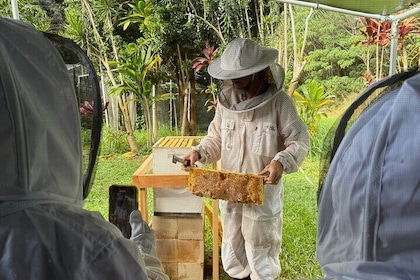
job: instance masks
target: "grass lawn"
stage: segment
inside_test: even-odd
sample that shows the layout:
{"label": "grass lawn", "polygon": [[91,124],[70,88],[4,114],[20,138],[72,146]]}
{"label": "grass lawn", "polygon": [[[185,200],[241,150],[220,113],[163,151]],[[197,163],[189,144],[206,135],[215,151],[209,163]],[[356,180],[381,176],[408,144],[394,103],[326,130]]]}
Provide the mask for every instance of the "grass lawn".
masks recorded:
{"label": "grass lawn", "polygon": [[108,189],[112,184],[127,185],[132,185],[131,176],[143,161],[143,157],[126,158],[120,155],[110,155],[108,156],[100,156],[97,165],[96,173],[90,194],[85,201],[85,207],[83,208],[93,211],[98,211],[108,220]]}
{"label": "grass lawn", "polygon": [[298,172],[284,175],[284,200],[283,217],[284,221],[283,228],[283,240],[282,251],[280,258],[282,268],[282,272],[279,279],[285,280],[304,279],[316,279],[322,276],[321,271],[315,257],[316,237],[316,225],[317,205],[316,196],[318,185],[318,162],[312,158],[307,158]]}

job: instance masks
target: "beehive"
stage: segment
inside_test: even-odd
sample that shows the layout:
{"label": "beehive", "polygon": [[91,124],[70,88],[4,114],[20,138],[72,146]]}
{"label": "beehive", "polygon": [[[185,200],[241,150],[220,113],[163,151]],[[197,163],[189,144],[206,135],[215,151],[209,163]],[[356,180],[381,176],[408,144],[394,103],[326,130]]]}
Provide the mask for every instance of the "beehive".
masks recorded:
{"label": "beehive", "polygon": [[[172,188],[169,184],[168,188],[154,188],[154,215],[152,221],[152,228],[155,233],[157,254],[166,272],[170,277],[171,280],[198,280],[203,279],[204,265],[204,232],[203,199],[190,193],[187,185],[183,188]],[[153,174],[186,174],[186,172],[181,170],[181,164],[172,162],[173,156],[182,157],[191,151],[191,147],[198,144],[202,137],[181,137],[173,136],[160,139],[152,148],[153,165]]]}
{"label": "beehive", "polygon": [[[171,136],[162,138],[152,147],[153,167],[153,174],[185,174],[185,171],[181,171],[181,163],[174,164],[172,161],[173,155],[182,157],[191,151],[191,147],[198,144],[202,137],[194,136]],[[189,193],[188,186],[184,188],[169,188],[172,186],[168,186],[168,188],[158,188],[154,189],[154,211],[155,215],[176,214],[181,215],[198,214],[202,213],[203,205],[203,199]]]}

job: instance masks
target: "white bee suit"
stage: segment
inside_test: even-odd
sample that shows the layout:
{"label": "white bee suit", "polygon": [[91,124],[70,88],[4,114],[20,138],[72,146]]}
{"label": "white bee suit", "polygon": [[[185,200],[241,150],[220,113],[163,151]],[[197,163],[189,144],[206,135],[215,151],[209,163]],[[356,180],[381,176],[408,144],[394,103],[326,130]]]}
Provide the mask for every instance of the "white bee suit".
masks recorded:
{"label": "white bee suit", "polygon": [[[305,125],[297,114],[295,105],[288,95],[282,90],[273,85],[264,93],[245,101],[240,100],[241,92],[233,87],[229,79],[225,83],[219,95],[219,101],[214,118],[209,127],[208,134],[199,145],[193,148],[201,154],[200,162],[207,163],[214,162],[221,159],[221,169],[230,171],[256,174],[260,172],[273,160],[277,160],[283,165],[285,174],[296,171],[306,156],[309,145],[309,136]],[[220,206],[223,229],[222,258],[224,268],[229,275],[236,278],[244,278],[251,274],[251,278],[264,280],[275,279],[280,272],[279,256],[281,247],[282,209],[283,201],[283,186],[281,181],[276,185],[266,185],[263,206],[220,201]]]}

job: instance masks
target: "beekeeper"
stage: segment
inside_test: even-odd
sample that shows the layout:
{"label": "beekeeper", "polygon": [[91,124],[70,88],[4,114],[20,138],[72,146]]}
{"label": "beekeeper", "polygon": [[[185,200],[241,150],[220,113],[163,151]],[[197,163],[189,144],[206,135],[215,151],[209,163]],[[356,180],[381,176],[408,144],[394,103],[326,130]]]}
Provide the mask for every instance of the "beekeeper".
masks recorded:
{"label": "beekeeper", "polygon": [[154,239],[153,234],[141,218],[140,212],[136,211],[131,214],[131,222],[133,229],[132,240],[124,238],[121,232],[99,214],[82,209],[82,186],[83,182],[82,163],[81,129],[75,92],[67,73],[67,68],[56,49],[46,37],[29,25],[16,20],[0,18],[0,216],[0,242],[1,246],[0,269],[0,278],[4,280],[77,279],[169,279],[165,274],[154,250]]}
{"label": "beekeeper", "polygon": [[261,46],[249,39],[238,38],[229,43],[222,55],[208,66],[209,75],[224,82],[218,96],[218,103],[214,118],[210,124],[207,134],[198,146],[193,147],[193,151],[183,158],[190,159],[192,164],[196,162],[211,163],[221,159],[221,168],[228,171],[266,175],[264,202],[261,206],[224,201],[220,201],[223,235],[221,256],[224,269],[233,279],[268,280],[277,278],[281,271],[279,259],[282,236],[282,215],[283,195],[282,174],[296,171],[306,156],[309,145],[309,135],[306,127],[298,115],[293,101],[282,89],[284,78],[284,71],[275,61],[279,52],[275,49]]}

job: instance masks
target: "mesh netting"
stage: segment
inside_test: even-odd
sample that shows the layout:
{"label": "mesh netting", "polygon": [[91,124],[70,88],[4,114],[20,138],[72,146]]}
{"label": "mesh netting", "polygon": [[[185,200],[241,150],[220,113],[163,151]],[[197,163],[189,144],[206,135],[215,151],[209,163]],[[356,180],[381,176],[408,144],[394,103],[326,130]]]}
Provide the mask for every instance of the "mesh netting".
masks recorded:
{"label": "mesh netting", "polygon": [[86,102],[87,106],[85,110],[89,111],[89,114],[82,114],[81,117],[82,126],[89,128],[90,134],[90,149],[88,155],[83,155],[84,169],[83,196],[84,200],[88,195],[90,191],[93,179],[96,162],[99,151],[100,138],[102,125],[102,102],[98,79],[94,66],[83,50],[79,46],[69,39],[53,34],[43,33],[54,45],[60,53],[64,61],[68,67],[69,73],[75,87],[78,103]]}

